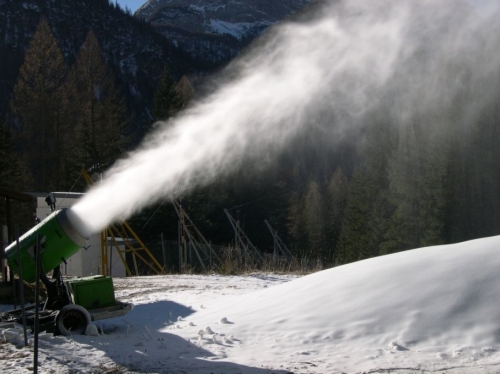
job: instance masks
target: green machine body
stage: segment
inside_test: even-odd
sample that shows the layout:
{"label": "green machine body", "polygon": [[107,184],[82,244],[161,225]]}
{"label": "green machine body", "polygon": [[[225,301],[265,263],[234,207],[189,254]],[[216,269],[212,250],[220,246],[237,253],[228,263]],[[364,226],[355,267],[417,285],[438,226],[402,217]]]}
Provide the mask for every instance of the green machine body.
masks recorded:
{"label": "green machine body", "polygon": [[54,212],[19,238],[19,248],[16,241],[10,244],[5,250],[5,252],[9,267],[16,273],[19,274],[18,251],[20,252],[20,261],[22,268],[23,279],[27,282],[36,282],[36,273],[35,250],[37,242],[37,236],[40,235],[42,248],[41,257],[42,271],[46,273],[52,270],[77,252],[85,245],[91,234],[81,219],[70,208],[64,208]]}

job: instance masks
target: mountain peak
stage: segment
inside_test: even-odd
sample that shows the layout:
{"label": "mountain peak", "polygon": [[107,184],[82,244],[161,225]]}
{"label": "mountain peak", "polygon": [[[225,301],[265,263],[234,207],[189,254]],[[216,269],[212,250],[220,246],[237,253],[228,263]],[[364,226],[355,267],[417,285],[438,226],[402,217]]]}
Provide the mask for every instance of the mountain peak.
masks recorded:
{"label": "mountain peak", "polygon": [[215,63],[232,58],[250,41],[260,34],[268,27],[280,21],[298,11],[311,2],[311,0],[249,0],[245,1],[227,0],[149,0],[134,13],[135,17],[145,20],[152,25],[162,34],[193,57]]}

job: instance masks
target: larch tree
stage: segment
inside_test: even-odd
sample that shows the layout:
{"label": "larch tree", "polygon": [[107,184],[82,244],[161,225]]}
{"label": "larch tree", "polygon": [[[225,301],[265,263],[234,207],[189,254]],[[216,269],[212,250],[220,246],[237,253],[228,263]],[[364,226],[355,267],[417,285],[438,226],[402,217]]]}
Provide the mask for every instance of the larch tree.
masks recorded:
{"label": "larch tree", "polygon": [[195,94],[194,93],[194,89],[189,79],[184,75],[175,86],[175,88],[176,92],[180,99],[180,108],[178,109],[185,109],[188,105],[193,99]]}
{"label": "larch tree", "polygon": [[20,165],[17,157],[13,149],[13,143],[11,129],[4,123],[0,123],[0,186],[3,187],[16,190],[20,190],[25,187],[23,183],[23,170]]}
{"label": "larch tree", "polygon": [[33,185],[29,187],[47,191],[61,188],[63,176],[61,172],[67,151],[65,148],[68,132],[67,124],[62,120],[62,86],[67,73],[67,67],[55,38],[46,19],[43,16],[25,53],[25,58],[14,90],[11,108],[16,122],[22,159],[26,167],[31,173],[33,177]]}
{"label": "larch tree", "polygon": [[69,119],[75,126],[75,158],[73,162],[81,168],[89,168],[96,165],[108,165],[114,162],[124,150],[126,143],[125,129],[126,119],[126,107],[115,85],[112,72],[106,64],[101,48],[93,31],[89,31],[85,41],[77,55],[76,60],[70,71],[65,90],[69,109]]}

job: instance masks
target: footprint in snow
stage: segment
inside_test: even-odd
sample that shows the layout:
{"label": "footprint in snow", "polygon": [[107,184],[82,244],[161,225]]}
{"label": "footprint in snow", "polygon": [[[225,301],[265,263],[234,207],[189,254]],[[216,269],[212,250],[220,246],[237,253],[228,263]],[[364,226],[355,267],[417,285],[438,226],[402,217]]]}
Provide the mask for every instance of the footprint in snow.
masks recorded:
{"label": "footprint in snow", "polygon": [[440,352],[438,353],[437,354],[437,358],[442,359],[447,359],[448,357],[448,355],[446,353]]}
{"label": "footprint in snow", "polygon": [[389,350],[394,351],[408,351],[409,349],[400,345],[395,341],[392,341],[388,346]]}
{"label": "footprint in snow", "polygon": [[497,351],[495,348],[491,347],[484,347],[481,349],[483,353],[493,353]]}

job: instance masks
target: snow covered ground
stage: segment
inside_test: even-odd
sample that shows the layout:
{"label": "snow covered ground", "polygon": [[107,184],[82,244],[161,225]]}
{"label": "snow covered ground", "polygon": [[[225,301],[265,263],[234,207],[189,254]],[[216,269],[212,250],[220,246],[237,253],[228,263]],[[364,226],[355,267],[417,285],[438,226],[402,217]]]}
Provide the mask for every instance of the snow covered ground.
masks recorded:
{"label": "snow covered ground", "polygon": [[[244,276],[196,275],[179,275],[114,279],[116,294],[120,300],[133,302],[135,307],[126,317],[94,323],[105,332],[96,336],[53,337],[47,334],[40,336],[40,373],[260,373],[264,374],[305,373],[500,373],[500,238],[493,237],[454,245],[424,248],[367,260],[302,277],[268,274],[253,274]],[[18,348],[10,343],[1,343],[0,348],[0,372],[21,374],[32,372],[32,348]]]}

